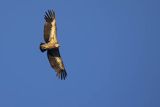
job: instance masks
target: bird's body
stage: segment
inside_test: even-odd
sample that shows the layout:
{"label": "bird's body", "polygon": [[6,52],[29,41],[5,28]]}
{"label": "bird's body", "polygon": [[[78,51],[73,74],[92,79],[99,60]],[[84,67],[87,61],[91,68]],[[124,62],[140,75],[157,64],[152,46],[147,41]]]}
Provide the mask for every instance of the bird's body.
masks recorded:
{"label": "bird's body", "polygon": [[54,68],[57,73],[57,76],[62,79],[65,79],[67,75],[62,59],[60,55],[59,50],[60,45],[58,43],[57,36],[57,32],[55,15],[54,11],[52,11],[48,10],[50,11],[46,12],[45,18],[44,33],[44,39],[46,43],[41,43],[40,45],[40,49],[42,52],[47,51],[47,54],[51,67]]}

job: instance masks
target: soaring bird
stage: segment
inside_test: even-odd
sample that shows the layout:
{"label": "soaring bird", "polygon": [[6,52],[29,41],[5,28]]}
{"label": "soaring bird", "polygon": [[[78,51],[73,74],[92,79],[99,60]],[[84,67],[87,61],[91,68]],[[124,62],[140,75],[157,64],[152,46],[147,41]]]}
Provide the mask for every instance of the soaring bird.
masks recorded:
{"label": "soaring bird", "polygon": [[56,21],[55,12],[52,10],[47,10],[49,11],[45,12],[44,19],[45,19],[44,30],[44,37],[45,43],[41,43],[40,45],[40,49],[42,53],[43,52],[47,51],[47,54],[49,62],[52,68],[55,69],[56,72],[59,79],[60,78],[61,80],[65,80],[67,76],[67,73],[64,66],[62,59],[60,55],[59,48],[60,46],[57,39],[57,32]]}

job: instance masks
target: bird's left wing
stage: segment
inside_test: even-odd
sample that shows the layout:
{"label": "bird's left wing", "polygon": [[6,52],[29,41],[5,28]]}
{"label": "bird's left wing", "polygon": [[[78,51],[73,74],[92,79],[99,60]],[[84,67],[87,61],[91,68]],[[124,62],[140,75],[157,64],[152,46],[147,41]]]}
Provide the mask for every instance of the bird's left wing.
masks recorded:
{"label": "bird's left wing", "polygon": [[45,17],[44,15],[45,20],[44,29],[44,39],[46,43],[41,43],[40,46],[40,50],[43,52],[50,49],[55,48],[61,47],[60,46],[57,39],[57,33],[56,29],[57,31],[56,23],[55,12],[52,10],[47,10],[49,11],[45,12]]}
{"label": "bird's left wing", "polygon": [[55,12],[52,10],[48,10],[48,12],[45,12],[45,17],[44,15],[45,20],[44,31],[44,38],[46,42],[49,42],[53,40],[55,44],[57,41],[57,36],[56,31],[57,29],[56,25],[56,21]]}

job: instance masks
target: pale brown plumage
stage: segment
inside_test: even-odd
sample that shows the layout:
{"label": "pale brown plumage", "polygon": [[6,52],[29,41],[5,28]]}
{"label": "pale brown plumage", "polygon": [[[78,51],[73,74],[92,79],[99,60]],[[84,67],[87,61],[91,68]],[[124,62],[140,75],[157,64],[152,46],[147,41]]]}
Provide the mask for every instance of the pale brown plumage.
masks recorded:
{"label": "pale brown plumage", "polygon": [[42,52],[47,51],[47,54],[51,67],[54,68],[57,73],[57,76],[61,79],[65,79],[67,75],[62,59],[59,52],[59,47],[60,47],[58,43],[56,29],[56,23],[55,12],[52,10],[47,10],[49,11],[44,13],[46,13],[44,17],[45,18],[44,33],[44,39],[46,43],[41,43],[40,45],[40,49]]}

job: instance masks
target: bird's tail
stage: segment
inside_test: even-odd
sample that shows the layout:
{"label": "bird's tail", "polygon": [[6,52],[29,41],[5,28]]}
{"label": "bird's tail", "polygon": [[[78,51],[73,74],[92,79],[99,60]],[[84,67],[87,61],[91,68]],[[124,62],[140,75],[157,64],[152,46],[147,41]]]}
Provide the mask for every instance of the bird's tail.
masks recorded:
{"label": "bird's tail", "polygon": [[67,73],[65,69],[60,72],[57,72],[57,77],[61,79],[61,80],[65,80],[67,76]]}
{"label": "bird's tail", "polygon": [[46,50],[47,49],[43,49],[41,46],[42,45],[45,43],[41,43],[39,48],[40,48],[41,52],[45,52]]}

